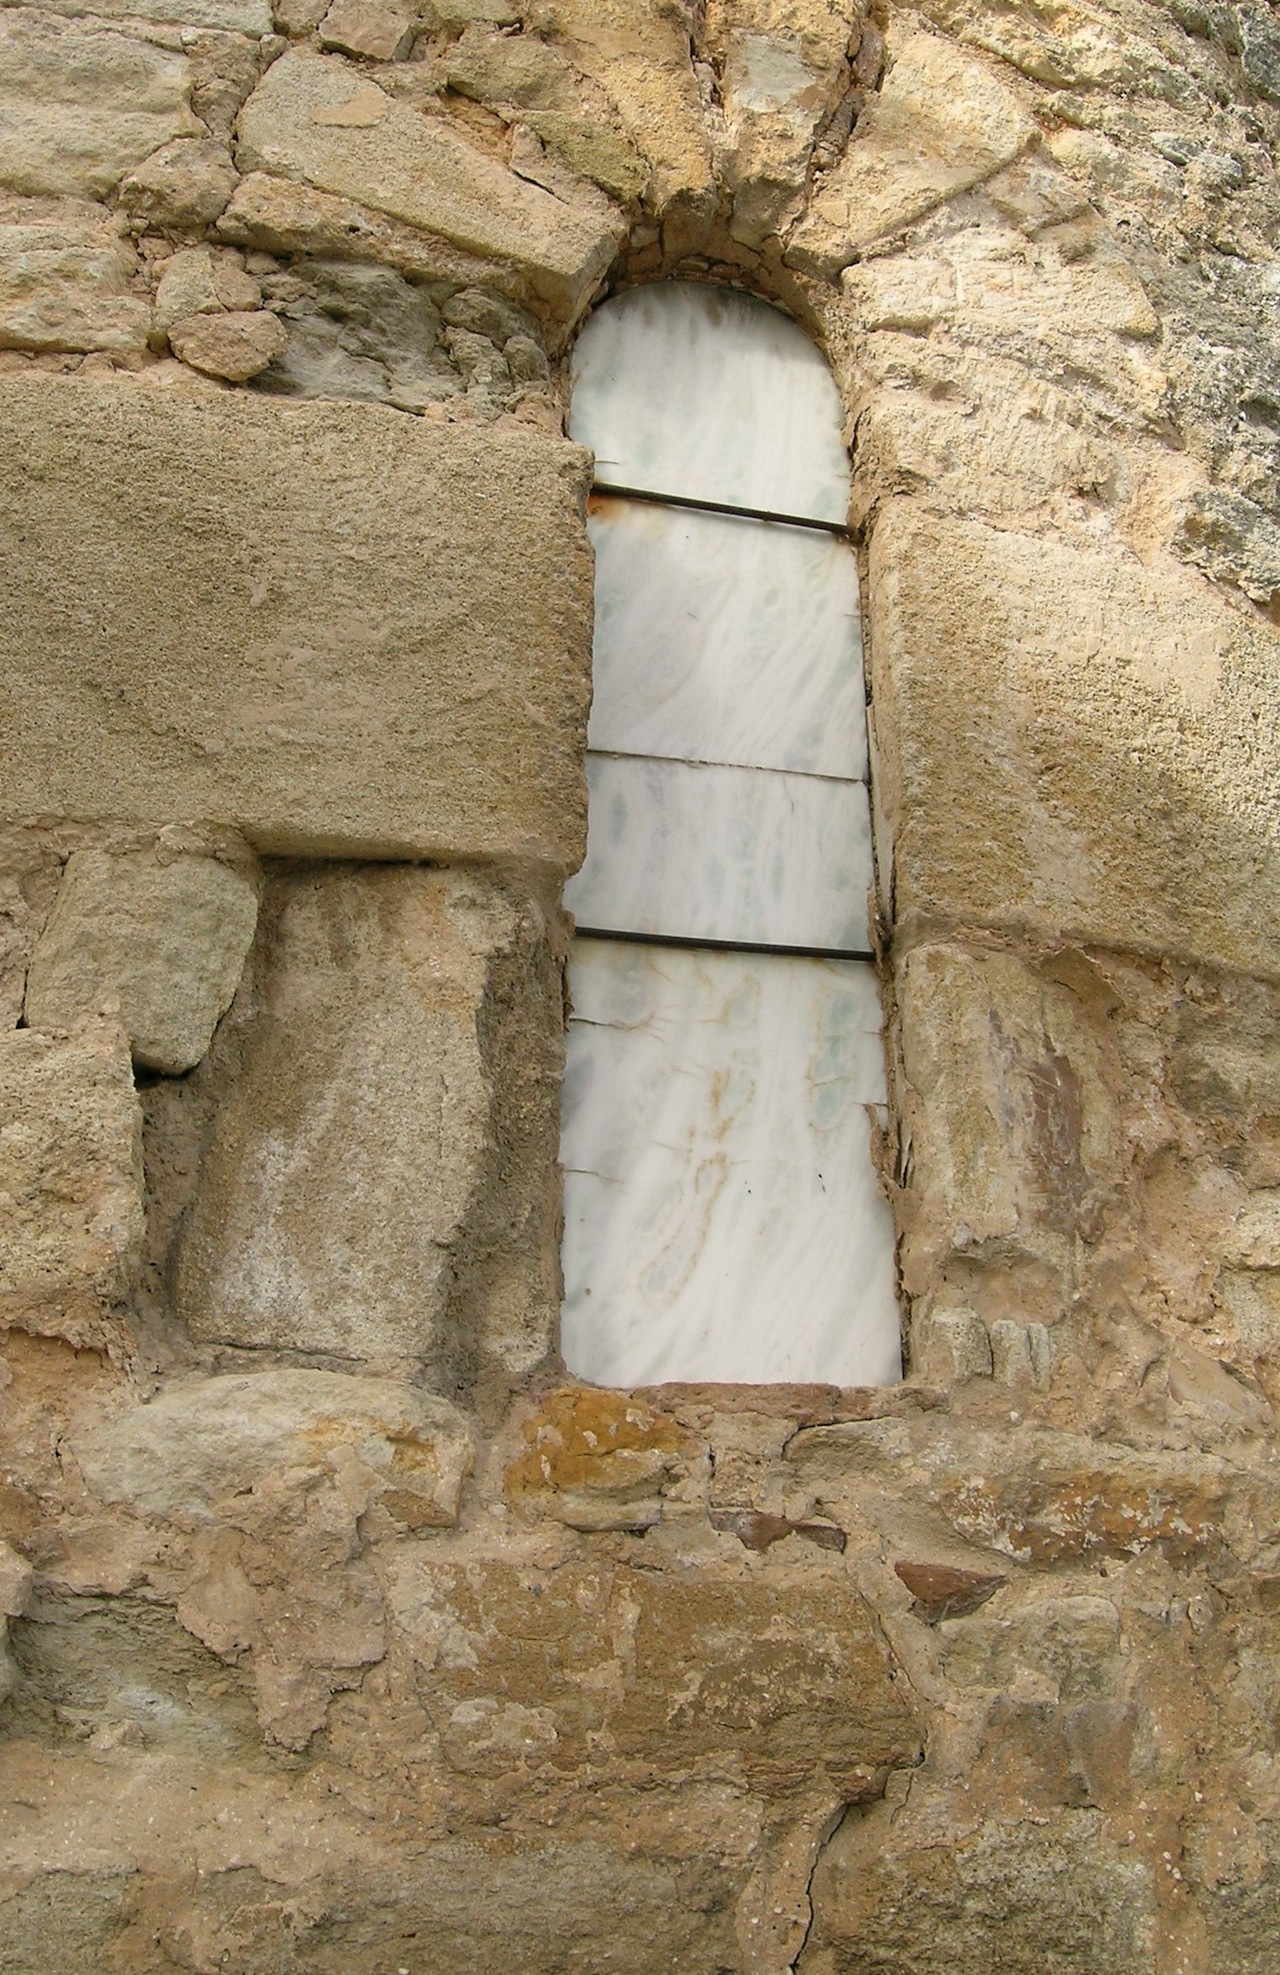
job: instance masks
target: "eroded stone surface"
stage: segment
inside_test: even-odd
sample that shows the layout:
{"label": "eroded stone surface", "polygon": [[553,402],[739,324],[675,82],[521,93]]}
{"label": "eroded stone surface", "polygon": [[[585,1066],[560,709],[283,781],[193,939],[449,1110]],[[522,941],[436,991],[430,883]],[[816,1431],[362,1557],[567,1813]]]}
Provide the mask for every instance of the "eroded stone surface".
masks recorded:
{"label": "eroded stone surface", "polygon": [[6,1204],[0,1231],[0,1317],[5,1323],[79,1343],[115,1341],[120,1313],[132,1290],[142,1236],[141,1117],[133,1087],[127,1043],[116,1021],[86,1024],[63,1040],[31,1030],[0,1031],[0,1192]]}
{"label": "eroded stone surface", "polygon": [[118,227],[95,216],[92,208],[81,208],[73,218],[0,225],[0,348],[32,352],[73,350],[135,353],[144,350],[151,320],[147,301],[131,290],[136,261]]}
{"label": "eroded stone surface", "polygon": [[[590,561],[579,517],[582,454],[536,430],[427,426],[378,407],[274,403],[241,396],[202,399],[102,384],[4,378],[8,470],[15,478],[4,552],[16,608],[7,615],[4,720],[26,738],[3,786],[4,815],[95,812],[161,828],[176,817],[235,822],[260,849],[375,855],[500,856],[568,868],[581,858],[585,802],[581,755],[589,663]],[[95,596],[93,633],[83,633],[76,602],[88,582]],[[175,517],[174,528],[153,531],[157,511]]]}
{"label": "eroded stone surface", "polygon": [[110,1001],[117,1002],[136,1063],[170,1074],[182,1074],[200,1061],[236,989],[256,924],[257,900],[254,878],[212,857],[190,855],[160,846],[157,852],[116,853],[84,849],[70,857],[54,909],[33,955],[26,988],[26,1020],[35,1028],[69,1027]]}

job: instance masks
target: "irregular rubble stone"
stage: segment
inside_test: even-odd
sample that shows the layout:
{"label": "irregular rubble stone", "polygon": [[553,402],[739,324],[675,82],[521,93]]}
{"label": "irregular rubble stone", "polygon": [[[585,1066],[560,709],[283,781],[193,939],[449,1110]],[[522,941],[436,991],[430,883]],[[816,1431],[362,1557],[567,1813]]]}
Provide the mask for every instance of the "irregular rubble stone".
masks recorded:
{"label": "irregular rubble stone", "polygon": [[151,313],[145,300],[130,290],[136,262],[116,226],[95,216],[82,219],[0,225],[0,348],[38,352],[51,350],[141,352],[146,346]]}
{"label": "irregular rubble stone", "polygon": [[[464,876],[375,867],[319,873],[284,896],[271,936],[271,962],[238,1080],[219,1110],[179,1259],[177,1310],[199,1335],[240,1343],[329,1351],[347,1358],[419,1358],[452,1382],[484,1342],[456,1328],[477,1314],[458,1310],[454,1296],[485,1209],[494,1113],[482,1035],[498,957],[518,939],[513,915],[500,894]],[[536,1260],[532,1282],[525,1282],[526,1323],[546,1325],[551,1312],[538,1306]]]}
{"label": "irregular rubble stone", "polygon": [[1078,1596],[1048,1600],[1022,1609],[1016,1616],[952,1617],[942,1621],[942,1653],[949,1677],[963,1690],[979,1686],[1001,1691],[1014,1691],[1039,1702],[1073,1704],[1109,1693],[1117,1677],[1120,1618],[1115,1604],[1102,1596]]}
{"label": "irregular rubble stone", "polygon": [[288,342],[287,330],[274,313],[262,310],[196,314],[170,323],[167,336],[175,355],[204,374],[240,383],[256,376],[283,352]]}
{"label": "irregular rubble stone", "polygon": [[617,1394],[586,1388],[570,1388],[550,1395],[522,1425],[527,1450],[506,1468],[505,1492],[512,1505],[538,1511],[580,1530],[643,1529],[661,1520],[663,1494],[706,1460],[705,1445],[667,1416]]}
{"label": "irregular rubble stone", "polygon": [[67,1028],[111,999],[117,1001],[136,1062],[174,1076],[190,1069],[205,1055],[215,1026],[235,992],[257,921],[257,894],[252,880],[212,857],[142,852],[122,854],[86,849],[71,856],[52,915],[35,950],[28,978],[25,1014],[31,1027]]}
{"label": "irregular rubble stone", "polygon": [[12,7],[0,13],[0,185],[17,192],[99,198],[108,194],[128,171],[172,138],[206,135],[190,108],[191,71],[187,59],[139,39],[89,26],[72,25],[33,9]]}
{"label": "irregular rubble stone", "polygon": [[389,61],[402,58],[412,45],[416,24],[412,14],[377,0],[334,0],[320,24],[321,46],[335,48],[372,60]]}
{"label": "irregular rubble stone", "polygon": [[923,1378],[931,1380],[948,1389],[966,1379],[991,1376],[993,1365],[991,1341],[984,1323],[974,1311],[967,1309],[941,1309],[913,1321],[911,1332],[911,1364]]}
{"label": "irregular rubble stone", "polygon": [[1035,126],[1014,95],[992,72],[932,35],[912,35],[898,52],[881,91],[859,124],[843,160],[831,171],[788,244],[788,263],[814,273],[834,273],[854,259],[859,249],[898,230],[1012,162],[1034,135]]}
{"label": "irregular rubble stone", "polygon": [[180,251],[160,264],[160,278],[157,286],[153,322],[156,334],[166,336],[174,323],[202,312],[219,312],[223,306],[216,286],[216,264],[211,250],[203,245]]}
{"label": "irregular rubble stone", "polygon": [[[908,516],[883,517],[872,541],[871,599],[881,801],[893,832],[898,911],[906,922],[919,910],[990,927],[1189,956],[1269,977],[1280,923],[1280,777],[1260,765],[1274,730],[1264,711],[1270,690],[1272,636],[1234,613],[1193,577],[1149,573],[1133,558],[958,522]],[[1248,887],[1236,882],[1245,844],[1253,873]],[[971,709],[966,723],[955,721],[959,701]]]}
{"label": "irregular rubble stone", "polygon": [[[567,870],[581,859],[585,800],[582,758],[590,646],[591,568],[579,507],[584,455],[536,430],[430,426],[375,407],[280,403],[243,394],[198,399],[60,379],[5,379],[6,463],[21,497],[2,504],[10,518],[3,553],[13,595],[0,688],[5,729],[27,736],[4,779],[0,802],[8,818],[82,810],[91,788],[97,812],[155,827],[202,814],[235,824],[261,849],[318,853],[522,858]],[[74,600],[90,584],[95,599],[93,633],[82,633]],[[152,517],[159,511],[184,516],[183,528],[156,533]],[[192,582],[193,538],[201,542],[201,578]]]}
{"label": "irregular rubble stone", "polygon": [[124,177],[118,194],[122,206],[140,225],[165,231],[189,234],[211,224],[224,211],[239,180],[227,147],[211,139],[184,138],[165,145]]}
{"label": "irregular rubble stone", "polygon": [[238,161],[242,170],[275,172],[359,203],[442,238],[471,253],[517,262],[542,298],[572,321],[613,257],[617,237],[595,214],[583,219],[539,188],[529,185],[472,147],[449,127],[393,100],[370,81],[358,83],[343,63],[292,53],[273,65],[241,114]]}
{"label": "irregular rubble stone", "polygon": [[133,1289],[143,1230],[140,1110],[133,1087],[127,1043],[115,1022],[90,1023],[63,1040],[29,1030],[0,1031],[0,1197],[6,1204],[0,1224],[0,1322],[83,1345],[116,1341],[118,1316]]}
{"label": "irregular rubble stone", "polygon": [[79,1433],[74,1444],[75,1458],[90,1489],[104,1502],[124,1504],[136,1513],[165,1520],[206,1523],[234,1511],[236,1498],[294,1470],[318,1468],[335,1477],[359,1478],[367,1504],[379,1500],[412,1529],[447,1527],[457,1518],[461,1487],[473,1464],[470,1433],[462,1416],[445,1400],[392,1380],[301,1370],[265,1371],[191,1380],[165,1389],[157,1397]]}
{"label": "irregular rubble stone", "polygon": [[6,1542],[0,1541],[0,1703],[9,1697],[15,1682],[15,1670],[8,1648],[8,1629],[10,1620],[21,1615],[25,1609],[33,1581],[33,1572],[28,1562]]}

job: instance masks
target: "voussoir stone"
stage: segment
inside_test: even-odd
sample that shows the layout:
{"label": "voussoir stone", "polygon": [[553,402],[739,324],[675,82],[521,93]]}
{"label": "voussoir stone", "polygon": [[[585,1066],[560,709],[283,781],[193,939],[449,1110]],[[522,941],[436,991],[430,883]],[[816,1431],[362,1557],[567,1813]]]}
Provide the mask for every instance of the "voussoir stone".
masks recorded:
{"label": "voussoir stone", "polygon": [[564,872],[580,861],[585,831],[584,735],[589,683],[592,571],[581,511],[586,455],[533,427],[429,424],[382,407],[142,389],[135,383],[25,376],[0,382],[6,444],[0,462],[0,548],[11,594],[0,635],[0,729],[12,738],[0,795],[4,821],[50,814],[163,828],[177,820],[211,819],[237,827],[261,851],[343,855],[505,858]]}
{"label": "voussoir stone", "polygon": [[141,1113],[133,1085],[127,1042],[117,1022],[88,1022],[69,1037],[54,1037],[29,1029],[0,1032],[0,1324],[97,1346],[112,1334],[113,1312],[126,1302],[133,1287],[143,1231]]}
{"label": "voussoir stone", "polygon": [[35,950],[28,977],[25,1014],[33,1028],[65,1027],[116,997],[136,1062],[172,1075],[187,1071],[203,1058],[218,1020],[233,997],[256,925],[257,893],[251,880],[212,857],[181,855],[162,860],[150,852],[114,853],[89,848],[72,854],[50,919]]}
{"label": "voussoir stone", "polygon": [[272,65],[240,115],[237,161],[242,171],[264,170],[360,203],[473,253],[521,265],[545,302],[567,318],[575,317],[613,257],[620,235],[603,222],[599,208],[582,214],[476,149],[440,118],[423,116],[334,58],[291,53]]}
{"label": "voussoir stone", "polygon": [[915,34],[902,46],[878,96],[873,98],[840,163],[827,176],[788,247],[787,261],[810,272],[832,274],[852,262],[862,247],[900,229],[1012,161],[1035,134],[1035,125],[1011,90],[987,68],[934,35]]}
{"label": "voussoir stone", "polygon": [[354,1461],[376,1478],[375,1491],[411,1527],[446,1527],[456,1519],[461,1486],[472,1465],[472,1441],[465,1419],[449,1402],[395,1380],[312,1370],[276,1370],[193,1380],[171,1388],[149,1402],[89,1426],[74,1440],[74,1456],[89,1487],[102,1501],[120,1503],[149,1516],[207,1521],[215,1518],[218,1504],[289,1470],[318,1468],[337,1476]]}

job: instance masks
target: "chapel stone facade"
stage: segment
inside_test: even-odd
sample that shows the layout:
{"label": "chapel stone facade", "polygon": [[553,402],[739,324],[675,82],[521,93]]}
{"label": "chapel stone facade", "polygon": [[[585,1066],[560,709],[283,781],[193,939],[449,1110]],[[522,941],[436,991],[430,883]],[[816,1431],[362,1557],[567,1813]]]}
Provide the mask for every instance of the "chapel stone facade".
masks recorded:
{"label": "chapel stone facade", "polygon": [[[0,1688],[0,1965],[18,1975],[1040,1975],[1274,1975],[1280,1931],[1280,1467],[1280,17],[1249,0],[341,0],[53,0],[0,7]],[[585,855],[592,637],[591,456],[565,436],[574,338],[602,300],[665,279],[749,291],[802,325],[840,386],[864,621],[876,846],[873,936],[889,1075],[875,1158],[894,1222],[906,1372],[900,1384],[588,1386],[558,1356],[567,882]]]}

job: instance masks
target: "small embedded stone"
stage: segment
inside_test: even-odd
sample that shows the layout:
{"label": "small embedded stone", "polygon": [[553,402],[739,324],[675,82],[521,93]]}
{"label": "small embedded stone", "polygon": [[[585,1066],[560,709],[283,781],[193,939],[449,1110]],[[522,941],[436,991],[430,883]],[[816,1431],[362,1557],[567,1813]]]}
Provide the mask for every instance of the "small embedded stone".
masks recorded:
{"label": "small embedded stone", "polygon": [[284,326],[271,311],[231,311],[220,315],[201,314],[179,320],[169,327],[169,342],[176,356],[203,374],[237,383],[255,377],[284,351],[288,338]]}
{"label": "small embedded stone", "polygon": [[748,1548],[762,1554],[775,1543],[795,1534],[819,1547],[843,1553],[847,1544],[847,1532],[833,1524],[811,1521],[798,1521],[752,1509],[713,1508],[708,1512],[712,1529],[735,1536]]}
{"label": "small embedded stone", "polygon": [[913,1612],[926,1623],[935,1624],[943,1620],[965,1616],[980,1608],[1009,1580],[1002,1574],[977,1572],[940,1564],[897,1562],[894,1567],[896,1574],[913,1596]]}

